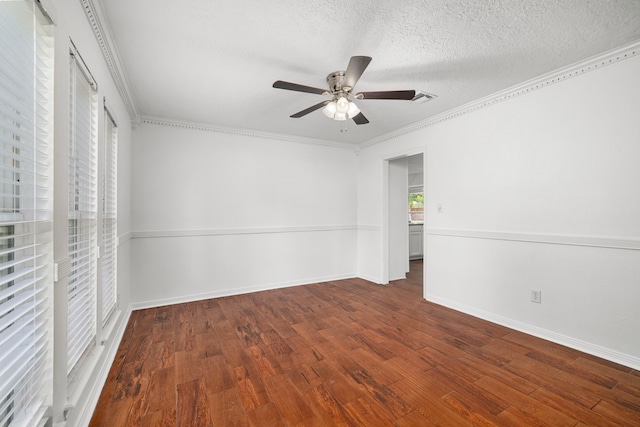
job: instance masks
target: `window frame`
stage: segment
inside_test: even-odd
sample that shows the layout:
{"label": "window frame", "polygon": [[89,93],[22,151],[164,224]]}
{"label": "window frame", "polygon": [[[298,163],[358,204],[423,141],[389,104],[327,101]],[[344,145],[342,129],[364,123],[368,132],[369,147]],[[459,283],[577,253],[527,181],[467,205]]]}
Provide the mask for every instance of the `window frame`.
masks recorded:
{"label": "window frame", "polygon": [[52,297],[53,286],[52,265],[52,171],[53,115],[53,34],[50,17],[40,9],[38,1],[1,1],[0,7],[4,7],[0,29],[0,55],[11,60],[0,63],[0,179],[3,183],[0,187],[0,423],[1,427],[17,425],[35,425],[42,418],[51,399],[52,345]]}
{"label": "window frame", "polygon": [[69,203],[68,226],[68,249],[71,268],[68,279],[67,297],[68,307],[67,320],[67,374],[70,383],[75,374],[83,366],[82,362],[95,346],[97,334],[97,248],[98,197],[97,162],[98,151],[97,110],[97,85],[71,40],[70,58],[69,135]]}

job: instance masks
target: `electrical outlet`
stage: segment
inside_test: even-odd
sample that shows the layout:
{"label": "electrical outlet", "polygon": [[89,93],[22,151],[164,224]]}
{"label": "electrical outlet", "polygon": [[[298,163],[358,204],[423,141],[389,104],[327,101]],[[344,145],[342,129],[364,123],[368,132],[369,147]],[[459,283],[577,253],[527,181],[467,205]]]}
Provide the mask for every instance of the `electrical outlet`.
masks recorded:
{"label": "electrical outlet", "polygon": [[536,290],[532,289],[531,292],[531,301],[535,303],[541,303],[541,290]]}

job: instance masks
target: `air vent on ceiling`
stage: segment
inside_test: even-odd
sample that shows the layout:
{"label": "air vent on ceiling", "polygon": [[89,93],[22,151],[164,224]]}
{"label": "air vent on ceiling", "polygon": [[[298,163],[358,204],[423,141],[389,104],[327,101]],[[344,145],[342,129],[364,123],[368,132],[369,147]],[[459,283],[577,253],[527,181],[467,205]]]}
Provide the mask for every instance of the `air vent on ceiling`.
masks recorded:
{"label": "air vent on ceiling", "polygon": [[411,100],[417,103],[424,103],[429,101],[437,97],[436,95],[432,94],[422,91],[416,91],[416,95]]}

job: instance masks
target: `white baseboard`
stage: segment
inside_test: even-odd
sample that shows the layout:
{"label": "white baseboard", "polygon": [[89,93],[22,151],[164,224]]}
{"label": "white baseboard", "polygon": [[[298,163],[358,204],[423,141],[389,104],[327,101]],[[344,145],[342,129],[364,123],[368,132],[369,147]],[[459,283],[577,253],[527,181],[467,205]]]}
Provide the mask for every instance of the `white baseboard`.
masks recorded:
{"label": "white baseboard", "polygon": [[292,281],[264,284],[240,288],[218,290],[210,292],[187,295],[177,297],[160,299],[156,300],[141,301],[131,304],[133,310],[143,309],[190,302],[202,300],[243,294],[284,288],[338,280],[348,279],[357,277],[356,273],[346,273],[344,274],[303,279]]}
{"label": "white baseboard", "polygon": [[362,274],[361,274],[357,276],[357,277],[370,282],[377,284],[383,284],[381,279],[379,277],[375,277],[370,275]]}
{"label": "white baseboard", "polygon": [[113,363],[130,317],[132,310],[131,304],[127,309],[122,312],[118,319],[119,323],[115,327],[115,333],[109,346],[106,350],[106,356],[102,359],[102,363],[96,366],[97,371],[96,380],[83,392],[88,394],[85,404],[81,407],[76,407],[72,410],[81,412],[74,414],[74,423],[66,422],[64,427],[88,426],[92,416]]}
{"label": "white baseboard", "polygon": [[426,300],[491,322],[540,338],[586,353],[629,367],[636,370],[640,370],[640,358],[613,350],[591,343],[574,338],[525,323],[478,309],[443,298],[428,294],[425,297]]}

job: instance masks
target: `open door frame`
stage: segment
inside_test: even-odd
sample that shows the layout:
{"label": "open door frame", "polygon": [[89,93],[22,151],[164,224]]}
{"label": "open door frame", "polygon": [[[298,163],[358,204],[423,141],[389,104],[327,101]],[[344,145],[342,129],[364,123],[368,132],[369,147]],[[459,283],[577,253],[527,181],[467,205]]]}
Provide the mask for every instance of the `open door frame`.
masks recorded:
{"label": "open door frame", "polygon": [[[422,148],[411,150],[383,159],[381,164],[382,172],[382,228],[381,232],[382,242],[382,257],[381,261],[382,283],[386,285],[389,283],[390,275],[390,233],[391,229],[390,224],[390,216],[389,212],[390,206],[389,167],[391,161],[416,155],[423,154],[423,165],[425,210],[427,205],[428,199],[426,180],[427,172],[427,153],[426,146]],[[423,299],[426,294],[427,284],[427,270],[426,266],[427,258],[427,225],[425,221],[423,237],[423,260],[425,267],[423,270]],[[407,263],[408,261],[408,248],[407,250]],[[407,233],[408,231],[408,220],[407,222]]]}

